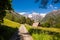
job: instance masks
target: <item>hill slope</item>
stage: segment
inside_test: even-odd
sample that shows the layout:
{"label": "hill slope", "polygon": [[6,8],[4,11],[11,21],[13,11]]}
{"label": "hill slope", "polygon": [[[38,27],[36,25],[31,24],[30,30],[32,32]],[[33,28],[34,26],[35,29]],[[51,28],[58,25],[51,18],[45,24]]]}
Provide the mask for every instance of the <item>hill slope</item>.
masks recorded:
{"label": "hill slope", "polygon": [[13,21],[20,23],[21,18],[23,18],[25,17],[21,15],[11,10],[12,11],[8,11],[7,9],[6,13],[7,11],[5,18],[10,20]]}
{"label": "hill slope", "polygon": [[16,28],[20,27],[20,24],[16,22],[11,21],[7,19],[4,19],[4,25],[14,28]]}
{"label": "hill slope", "polygon": [[18,29],[20,26],[20,24],[16,22],[14,22],[5,18],[4,19],[4,23],[3,24],[5,25],[1,25],[0,28],[0,40],[9,40],[12,36]]}
{"label": "hill slope", "polygon": [[53,11],[46,15],[42,21],[44,23],[48,24],[50,26],[56,27],[60,27],[60,10],[56,10],[58,11]]}

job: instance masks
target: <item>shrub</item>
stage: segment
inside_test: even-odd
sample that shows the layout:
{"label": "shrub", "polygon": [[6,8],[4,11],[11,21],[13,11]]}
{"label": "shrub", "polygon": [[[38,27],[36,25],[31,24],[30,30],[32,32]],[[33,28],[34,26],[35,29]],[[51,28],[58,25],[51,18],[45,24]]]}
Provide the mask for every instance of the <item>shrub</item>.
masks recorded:
{"label": "shrub", "polygon": [[42,26],[45,27],[50,27],[50,24],[48,23],[43,23]]}

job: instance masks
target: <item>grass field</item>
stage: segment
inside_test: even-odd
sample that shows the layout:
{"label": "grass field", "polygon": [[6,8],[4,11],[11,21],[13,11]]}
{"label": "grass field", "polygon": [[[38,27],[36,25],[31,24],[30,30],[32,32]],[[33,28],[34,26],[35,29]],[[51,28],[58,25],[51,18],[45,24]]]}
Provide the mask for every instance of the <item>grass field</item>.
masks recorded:
{"label": "grass field", "polygon": [[3,25],[0,26],[0,40],[9,40],[16,31],[18,31],[18,29],[20,26],[20,24],[9,20],[8,19],[4,19],[4,21]]}
{"label": "grass field", "polygon": [[20,24],[9,20],[4,18],[4,25],[12,27],[13,28],[15,28],[18,27],[16,28],[20,27]]}
{"label": "grass field", "polygon": [[37,28],[43,30],[47,31],[56,32],[60,33],[60,28],[47,28],[43,27],[39,27]]}
{"label": "grass field", "polygon": [[59,32],[60,29],[58,28],[48,28],[40,27],[36,28],[29,25],[25,24],[26,27],[29,32],[32,36],[34,40],[60,40],[60,30]]}
{"label": "grass field", "polygon": [[29,31],[30,28],[34,28],[47,31],[53,32],[57,32],[60,33],[60,28],[52,28],[40,27],[35,27],[25,24],[26,27]]}
{"label": "grass field", "polygon": [[50,35],[41,33],[39,34],[32,34],[33,39],[36,40],[52,40],[52,38],[53,40],[52,35]]}

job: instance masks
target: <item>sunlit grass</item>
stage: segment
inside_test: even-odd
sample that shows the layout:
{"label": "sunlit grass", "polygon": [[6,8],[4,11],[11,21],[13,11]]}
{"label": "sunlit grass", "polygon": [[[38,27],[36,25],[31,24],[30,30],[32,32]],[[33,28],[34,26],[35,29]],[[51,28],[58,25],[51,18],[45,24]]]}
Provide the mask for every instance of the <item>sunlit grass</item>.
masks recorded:
{"label": "sunlit grass", "polygon": [[26,29],[29,30],[33,27],[32,26],[25,24]]}
{"label": "sunlit grass", "polygon": [[36,40],[52,40],[52,36],[47,34],[39,33],[41,34],[32,34],[33,39]]}
{"label": "sunlit grass", "polygon": [[39,27],[37,28],[43,30],[47,31],[56,32],[60,33],[60,28],[49,28],[43,27]]}
{"label": "sunlit grass", "polygon": [[[9,40],[16,31],[17,31],[21,24],[18,23],[7,19],[5,18],[4,17],[4,21],[0,27],[0,30],[2,30],[0,34],[0,40]],[[2,36],[1,37],[1,35],[2,35]]]}
{"label": "sunlit grass", "polygon": [[20,27],[20,24],[9,20],[4,18],[4,25],[14,28],[16,28]]}
{"label": "sunlit grass", "polygon": [[[25,25],[27,29],[31,33],[31,36],[32,36],[34,40],[60,40],[60,35],[55,33],[60,33],[60,29],[59,28],[45,28],[45,27],[34,27],[26,24]],[[53,35],[52,33],[54,33]],[[52,32],[52,33],[51,32]],[[51,34],[50,34],[51,33]]]}
{"label": "sunlit grass", "polygon": [[25,24],[26,27],[29,31],[30,28],[34,28],[46,31],[55,32],[56,32],[60,33],[60,28],[52,28],[40,27],[35,27]]}

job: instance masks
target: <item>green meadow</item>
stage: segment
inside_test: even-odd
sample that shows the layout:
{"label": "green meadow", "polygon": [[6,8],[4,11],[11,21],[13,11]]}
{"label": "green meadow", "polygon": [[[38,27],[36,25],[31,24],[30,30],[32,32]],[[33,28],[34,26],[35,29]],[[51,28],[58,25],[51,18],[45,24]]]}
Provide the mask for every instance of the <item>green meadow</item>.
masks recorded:
{"label": "green meadow", "polygon": [[1,31],[0,36],[0,40],[9,40],[12,36],[18,29],[20,26],[20,24],[9,20],[4,18],[4,23],[1,24],[4,24],[0,26],[0,33]]}
{"label": "green meadow", "polygon": [[[60,29],[54,28],[53,29],[49,28],[39,28],[41,27],[37,28],[36,28],[32,26],[25,24],[26,27],[30,34],[33,38],[35,40],[60,40],[60,32],[57,31],[60,30]],[[49,29],[49,30],[48,31],[48,29]]]}
{"label": "green meadow", "polygon": [[20,27],[20,24],[16,22],[14,22],[4,18],[4,23],[3,24],[7,26],[9,26],[13,28],[17,28]]}

